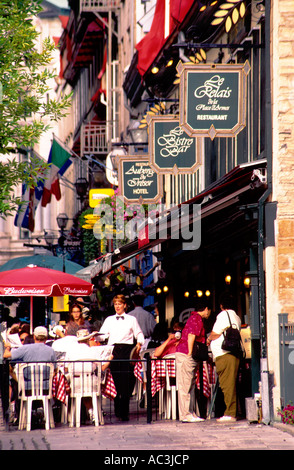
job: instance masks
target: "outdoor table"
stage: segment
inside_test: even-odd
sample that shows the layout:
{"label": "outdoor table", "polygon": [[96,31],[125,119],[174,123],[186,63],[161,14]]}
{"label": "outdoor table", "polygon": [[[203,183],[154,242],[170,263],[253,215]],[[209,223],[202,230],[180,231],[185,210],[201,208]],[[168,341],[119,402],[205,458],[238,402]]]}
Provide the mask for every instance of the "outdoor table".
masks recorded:
{"label": "outdoor table", "polygon": [[[66,402],[66,396],[70,394],[70,385],[68,380],[65,374],[60,370],[53,376],[53,397],[65,404]],[[114,399],[116,395],[116,390],[112,375],[110,369],[106,369],[106,371],[102,375],[101,387],[102,395],[106,398]]]}
{"label": "outdoor table", "polygon": [[53,379],[52,390],[52,394],[54,398],[55,398],[66,405],[66,399],[67,397],[70,393],[70,386],[68,381],[64,374],[61,370],[58,370],[54,375]]}
{"label": "outdoor table", "polygon": [[[151,387],[152,397],[158,392],[165,386],[166,380],[165,361],[167,362],[167,366],[171,377],[176,377],[175,370],[175,359],[155,359],[157,360],[151,359]],[[134,373],[136,377],[140,382],[144,382],[143,376],[144,372],[143,365],[142,361],[138,361],[135,366]]]}
{"label": "outdoor table", "polygon": [[[166,381],[166,375],[165,362],[168,370],[169,376],[175,378],[176,376],[176,369],[175,358],[170,358],[166,359],[162,358],[163,359],[151,359],[151,391],[153,396],[160,390],[165,387]],[[214,370],[213,366],[209,363],[203,362],[203,393],[205,397],[210,397],[211,393],[210,385],[215,382],[214,374]],[[143,382],[143,363],[140,361],[138,361],[135,366],[134,371],[136,378],[141,382]],[[197,387],[200,391],[201,385],[201,380],[199,368],[196,373],[196,378],[195,378]]]}
{"label": "outdoor table", "polygon": [[106,398],[114,399],[115,398],[117,393],[113,378],[110,369],[107,368],[105,372],[104,373],[105,375],[101,385],[102,395]]}

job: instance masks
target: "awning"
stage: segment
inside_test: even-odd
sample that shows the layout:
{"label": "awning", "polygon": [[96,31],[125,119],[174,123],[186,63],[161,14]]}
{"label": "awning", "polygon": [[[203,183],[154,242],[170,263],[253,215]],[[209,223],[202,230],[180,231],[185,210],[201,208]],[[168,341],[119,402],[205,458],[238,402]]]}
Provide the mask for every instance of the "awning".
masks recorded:
{"label": "awning", "polygon": [[107,56],[107,44],[105,44],[104,48],[104,52],[102,65],[99,73],[97,77],[97,78],[100,82],[100,84],[99,88],[92,97],[90,100],[96,104],[98,100],[99,100],[102,93],[106,96],[106,87],[107,89],[106,80],[106,76]]}
{"label": "awning", "polygon": [[86,267],[79,270],[74,274],[81,279],[82,279],[88,282],[91,282],[92,277],[91,276],[91,272],[92,266],[90,265]]}
{"label": "awning", "polygon": [[[195,3],[195,0],[171,0],[168,2],[165,0],[157,0],[153,21],[149,33],[135,46],[138,52],[138,70],[141,76],[145,74],[157,57],[172,34],[176,33],[179,27]],[[165,10],[169,7],[169,11]]]}
{"label": "awning", "polygon": [[97,46],[97,41],[103,39],[103,27],[99,25],[96,21],[92,21],[87,27],[86,31],[82,40],[76,44],[73,53],[73,59],[74,67],[80,67],[90,63],[93,59],[93,51]]}
{"label": "awning", "polygon": [[[46,255],[36,254],[36,255],[17,257],[12,259],[8,261],[0,267],[0,272],[5,271],[23,268],[29,265],[33,265],[61,271],[63,270],[63,258],[50,255]],[[67,274],[77,275],[77,271],[78,271],[83,267],[76,263],[66,259],[64,260],[65,270]]]}
{"label": "awning", "polygon": [[[199,215],[195,215],[193,211],[193,205],[197,204],[201,205],[201,223],[213,215],[212,229],[216,234],[221,225],[224,226],[230,224],[230,216],[232,221],[236,220],[237,215],[241,218],[245,217],[243,207],[256,204],[266,188],[266,160],[263,159],[238,166],[211,185],[192,199],[171,209],[160,215],[160,220],[156,219],[153,224],[147,224],[143,227],[139,238],[123,246],[100,260],[100,265],[96,265],[95,276],[105,275],[134,257],[159,244],[172,239],[173,223],[172,211],[180,209],[183,204],[189,206],[189,218],[186,223],[193,224],[193,217],[199,217]],[[160,229],[163,225],[168,229],[165,238],[160,238]]]}
{"label": "awning", "polygon": [[73,81],[76,71],[80,68],[85,67],[91,63],[93,59],[93,52],[97,48],[99,43],[104,40],[104,25],[96,19],[89,24],[84,21],[80,22],[76,31],[72,22],[72,21],[64,31],[60,41],[61,45],[62,70],[63,76],[66,80]]}

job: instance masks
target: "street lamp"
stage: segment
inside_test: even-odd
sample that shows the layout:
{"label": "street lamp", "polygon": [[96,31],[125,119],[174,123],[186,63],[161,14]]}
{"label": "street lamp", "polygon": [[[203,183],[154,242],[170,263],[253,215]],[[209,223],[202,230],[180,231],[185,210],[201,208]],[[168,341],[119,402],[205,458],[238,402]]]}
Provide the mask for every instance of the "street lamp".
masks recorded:
{"label": "street lamp", "polygon": [[88,182],[86,178],[81,177],[77,179],[75,183],[75,187],[77,192],[78,198],[80,199],[81,203],[82,204],[86,196],[88,188]]}
{"label": "street lamp", "polygon": [[147,141],[147,129],[143,128],[139,128],[139,122],[137,122],[137,124],[133,126],[134,127],[128,129],[128,131],[131,137],[132,142],[135,144],[141,144]]}
{"label": "street lamp", "polygon": [[63,213],[62,213],[58,215],[56,219],[57,221],[58,226],[61,231],[64,231],[67,225],[69,219],[68,218],[67,214]]}
{"label": "street lamp", "polygon": [[128,129],[128,133],[130,136],[131,140],[134,145],[136,152],[140,151],[147,152],[146,143],[148,144],[148,140],[147,127],[145,128],[140,128],[140,123],[139,121],[135,121],[130,125]]}
{"label": "street lamp", "polygon": [[56,220],[61,233],[61,236],[58,241],[60,246],[62,247],[63,267],[63,272],[65,272],[65,264],[64,245],[65,238],[64,236],[64,232],[67,225],[69,219],[68,218],[67,214],[63,213],[62,213],[57,216]]}
{"label": "street lamp", "polygon": [[45,230],[44,232],[44,236],[46,244],[51,248],[53,245],[55,240],[55,236],[54,233],[48,232]]}

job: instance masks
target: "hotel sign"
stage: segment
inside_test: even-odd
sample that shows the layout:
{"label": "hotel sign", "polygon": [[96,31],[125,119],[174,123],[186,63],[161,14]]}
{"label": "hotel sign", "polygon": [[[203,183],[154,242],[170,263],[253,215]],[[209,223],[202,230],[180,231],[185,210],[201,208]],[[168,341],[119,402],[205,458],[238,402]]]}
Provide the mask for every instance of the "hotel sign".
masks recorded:
{"label": "hotel sign", "polygon": [[189,65],[179,62],[177,69],[180,76],[180,112],[179,123],[183,130],[191,137],[210,137],[212,141],[216,137],[235,137],[246,125],[246,107],[247,85],[247,76],[250,71],[250,66],[247,60],[245,64],[235,64]]}
{"label": "hotel sign", "polygon": [[162,196],[162,187],[161,178],[150,165],[148,158],[141,158],[129,156],[127,157],[119,157],[119,177],[120,187],[122,191],[122,194],[126,202],[133,203],[137,202],[140,203],[156,203]]}
{"label": "hotel sign", "polygon": [[201,155],[200,140],[189,136],[179,125],[179,121],[178,116],[173,115],[155,116],[148,115],[146,119],[149,126],[149,139],[151,152],[149,159],[151,167],[158,173],[171,173],[175,174],[180,173],[190,173],[195,172],[201,163]]}

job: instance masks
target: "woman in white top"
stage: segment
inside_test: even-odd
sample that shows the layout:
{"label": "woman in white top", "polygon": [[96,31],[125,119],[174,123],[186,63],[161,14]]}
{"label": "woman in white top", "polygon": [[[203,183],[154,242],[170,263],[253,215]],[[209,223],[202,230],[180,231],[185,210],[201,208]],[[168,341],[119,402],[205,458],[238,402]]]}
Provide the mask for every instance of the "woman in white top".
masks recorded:
{"label": "woman in white top", "polygon": [[232,296],[228,294],[224,294],[221,299],[220,306],[222,311],[218,314],[214,325],[212,331],[207,339],[207,344],[210,345],[218,376],[221,389],[224,395],[224,399],[226,407],[223,417],[219,418],[217,422],[232,422],[236,421],[237,406],[236,385],[236,381],[239,367],[240,359],[222,349],[222,344],[224,337],[223,333],[230,325],[228,314],[232,325],[234,325],[240,330],[241,324],[241,320],[233,309],[233,301]]}

